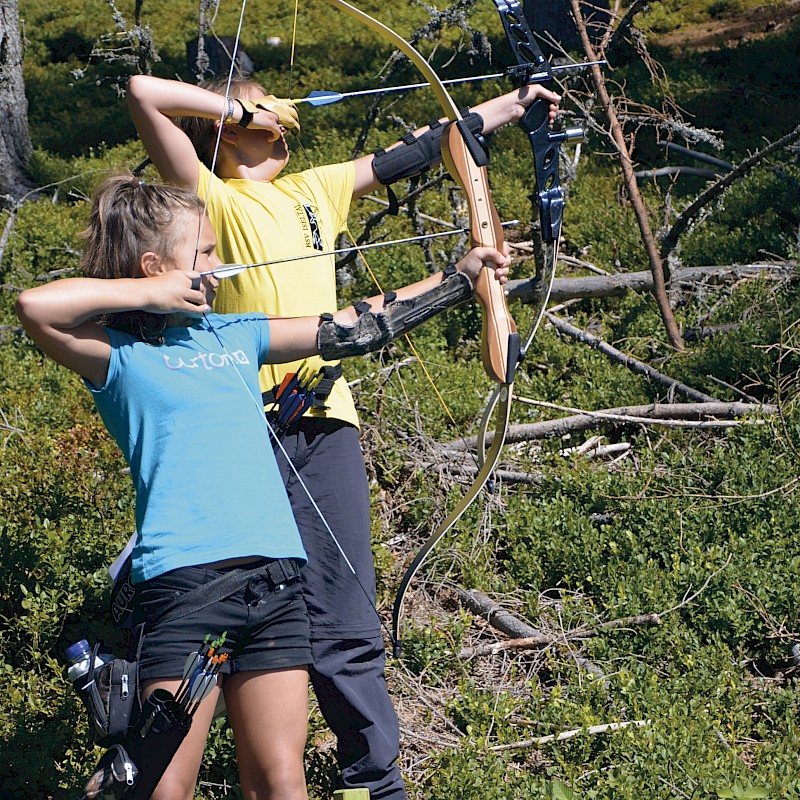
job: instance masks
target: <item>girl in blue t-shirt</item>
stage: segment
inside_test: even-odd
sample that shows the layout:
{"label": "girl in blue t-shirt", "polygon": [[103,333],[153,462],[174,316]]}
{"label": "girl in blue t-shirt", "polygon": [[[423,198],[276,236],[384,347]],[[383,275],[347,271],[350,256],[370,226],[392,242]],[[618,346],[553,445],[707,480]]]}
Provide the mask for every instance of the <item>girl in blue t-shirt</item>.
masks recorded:
{"label": "girl in blue t-shirt", "polygon": [[[146,620],[140,658],[143,697],[160,687],[175,692],[187,658],[208,633],[227,632],[228,657],[221,687],[235,736],[242,792],[245,797],[306,800],[303,760],[307,715],[307,666],[310,661],[308,618],[297,581],[305,555],[271,448],[257,381],[260,364],[296,360],[327,349],[338,357],[382,345],[400,322],[380,296],[366,301],[375,312],[349,307],[328,318],[267,319],[263,314],[213,315],[210,310],[218,280],[211,272],[221,264],[215,253],[215,236],[198,198],[191,192],[123,176],[106,180],[94,198],[83,261],[84,277],[61,280],[21,292],[16,309],[28,333],[47,355],[82,376],[108,429],[128,461],[136,490],[137,541],[133,554],[133,575]],[[152,796],[154,800],[192,800],[206,737],[220,690],[217,686],[199,706],[188,734]],[[483,265],[493,266],[498,280],[505,283],[509,257],[489,248],[475,248],[452,269],[397,291],[397,298],[421,302],[455,284],[470,286]],[[233,595],[176,620],[159,622],[160,611],[182,594],[204,586],[242,564],[248,567],[247,581]],[[381,336],[366,336],[372,323]],[[460,299],[451,291],[445,303]]]}

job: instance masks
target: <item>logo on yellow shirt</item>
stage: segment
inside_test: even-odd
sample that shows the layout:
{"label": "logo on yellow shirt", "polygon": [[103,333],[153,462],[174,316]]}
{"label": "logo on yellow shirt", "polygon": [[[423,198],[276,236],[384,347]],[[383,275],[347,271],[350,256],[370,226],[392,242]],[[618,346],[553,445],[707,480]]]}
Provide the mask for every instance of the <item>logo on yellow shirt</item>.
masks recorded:
{"label": "logo on yellow shirt", "polygon": [[312,247],[316,250],[321,251],[324,249],[323,242],[317,215],[317,209],[310,205],[304,204],[295,206],[295,212],[303,232],[304,243],[306,247]]}

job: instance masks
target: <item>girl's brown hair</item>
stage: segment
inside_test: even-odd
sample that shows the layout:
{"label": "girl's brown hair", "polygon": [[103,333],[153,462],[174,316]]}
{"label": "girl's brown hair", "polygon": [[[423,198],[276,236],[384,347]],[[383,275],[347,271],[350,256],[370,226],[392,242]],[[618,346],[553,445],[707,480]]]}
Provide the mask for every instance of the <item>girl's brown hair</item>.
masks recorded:
{"label": "girl's brown hair", "polygon": [[[85,277],[108,279],[140,277],[139,267],[142,255],[147,252],[153,252],[164,258],[169,258],[186,234],[186,222],[180,218],[187,213],[195,214],[199,222],[203,209],[202,201],[193,192],[177,187],[146,183],[129,174],[110,177],[100,185],[94,195],[89,224],[81,235],[86,241],[81,264]],[[147,341],[159,342],[167,321],[164,316],[138,311],[109,315],[99,320],[111,327],[127,330]]]}
{"label": "girl's brown hair", "polygon": [[[194,117],[181,117],[176,120],[176,124],[183,130],[192,143],[200,161],[210,170],[212,166],[213,156],[217,137],[215,125],[220,120]],[[227,96],[233,98],[241,97],[253,88],[261,95],[265,95],[266,91],[257,81],[248,78],[232,77]],[[220,76],[199,83],[201,88],[225,96],[228,85],[228,77]]]}

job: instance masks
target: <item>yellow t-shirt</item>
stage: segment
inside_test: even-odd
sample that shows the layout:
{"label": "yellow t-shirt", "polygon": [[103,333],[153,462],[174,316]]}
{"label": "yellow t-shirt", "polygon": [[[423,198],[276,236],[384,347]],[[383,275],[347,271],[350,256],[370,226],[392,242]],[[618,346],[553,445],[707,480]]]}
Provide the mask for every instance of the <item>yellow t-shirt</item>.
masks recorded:
{"label": "yellow t-shirt", "polygon": [[[224,263],[247,264],[278,260],[334,250],[337,235],[345,228],[354,185],[355,171],[353,161],[281,177],[269,183],[244,179],[219,179],[200,163],[198,195],[207,201],[207,213],[216,233],[218,255]],[[333,256],[321,256],[245,270],[234,277],[221,280],[214,305],[215,313],[261,312],[271,316],[313,316],[337,310],[335,263]],[[352,397],[344,379],[339,378],[325,402],[329,410],[309,409],[308,415],[338,419],[358,426],[358,420]],[[279,385],[286,372],[296,372],[301,361],[277,365],[264,365],[259,373],[262,392]],[[307,361],[315,369],[330,363],[315,356]]]}

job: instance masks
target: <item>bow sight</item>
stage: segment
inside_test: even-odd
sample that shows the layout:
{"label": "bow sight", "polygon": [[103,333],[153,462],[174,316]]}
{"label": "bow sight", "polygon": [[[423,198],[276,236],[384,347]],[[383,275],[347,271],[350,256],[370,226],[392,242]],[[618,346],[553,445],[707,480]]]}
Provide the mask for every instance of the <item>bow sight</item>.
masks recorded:
{"label": "bow sight", "polygon": [[[558,243],[563,215],[564,199],[558,173],[559,148],[562,142],[578,142],[583,140],[585,133],[581,127],[570,127],[560,131],[551,131],[549,119],[549,104],[542,100],[536,100],[527,110],[518,123],[525,132],[533,150],[537,191],[532,197],[539,209],[542,241]],[[606,61],[588,62],[572,65],[550,66],[535,38],[522,9],[517,0],[493,0],[498,11],[509,43],[518,63],[508,68],[506,73],[515,85],[519,87],[533,83],[548,84],[554,80],[554,73],[580,70],[596,65],[604,65]]]}

